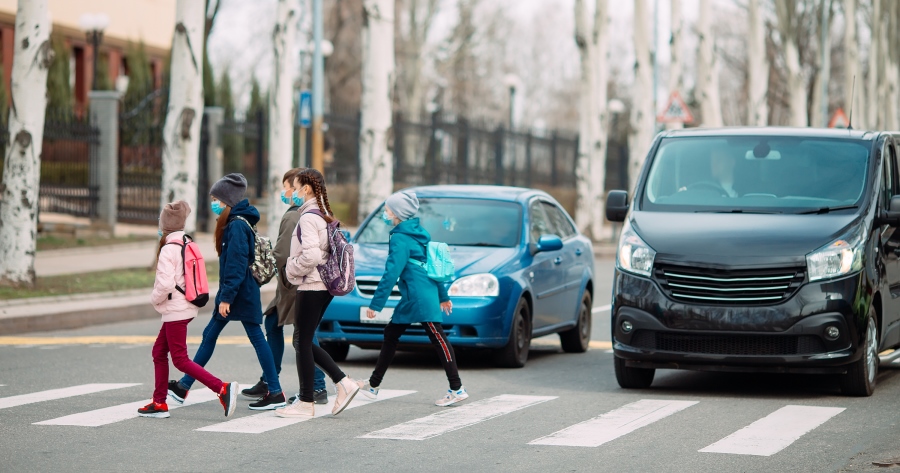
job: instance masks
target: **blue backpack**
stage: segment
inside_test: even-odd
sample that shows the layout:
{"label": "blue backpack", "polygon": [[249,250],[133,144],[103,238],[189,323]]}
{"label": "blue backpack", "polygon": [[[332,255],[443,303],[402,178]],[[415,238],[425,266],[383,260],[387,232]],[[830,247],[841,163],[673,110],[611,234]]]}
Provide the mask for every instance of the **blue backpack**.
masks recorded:
{"label": "blue backpack", "polygon": [[433,280],[439,282],[446,282],[450,281],[454,278],[455,270],[454,264],[450,255],[449,247],[446,243],[438,242],[428,242],[426,249],[427,261],[423,262],[412,258],[409,261],[425,269],[428,277]]}

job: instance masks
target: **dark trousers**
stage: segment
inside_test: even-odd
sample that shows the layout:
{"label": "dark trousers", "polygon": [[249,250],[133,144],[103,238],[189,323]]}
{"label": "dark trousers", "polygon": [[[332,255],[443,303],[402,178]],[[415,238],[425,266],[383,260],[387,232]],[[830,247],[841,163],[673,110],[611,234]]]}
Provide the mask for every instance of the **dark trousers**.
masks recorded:
{"label": "dark trousers", "polygon": [[316,366],[322,369],[336,384],[346,376],[325,350],[312,343],[316,330],[333,296],[326,291],[297,291],[296,296],[293,344],[296,352],[296,362],[300,384],[300,402],[314,402],[314,374]]}
{"label": "dark trousers", "polygon": [[[442,326],[438,323],[426,322],[422,325],[435,349],[446,373],[451,389],[456,390],[460,389],[462,385],[458,370],[454,351],[443,331]],[[384,340],[375,369],[369,379],[370,385],[375,388],[380,385],[389,366],[394,357],[400,338],[410,326],[410,324],[396,324],[392,322],[385,327],[384,334]]]}
{"label": "dark trousers", "polygon": [[155,368],[155,387],[152,400],[157,403],[165,403],[168,389],[168,354],[171,353],[172,362],[177,369],[198,380],[215,393],[219,393],[224,383],[189,358],[186,345],[187,327],[192,319],[171,322],[164,322],[161,328],[152,350],[152,356]]}

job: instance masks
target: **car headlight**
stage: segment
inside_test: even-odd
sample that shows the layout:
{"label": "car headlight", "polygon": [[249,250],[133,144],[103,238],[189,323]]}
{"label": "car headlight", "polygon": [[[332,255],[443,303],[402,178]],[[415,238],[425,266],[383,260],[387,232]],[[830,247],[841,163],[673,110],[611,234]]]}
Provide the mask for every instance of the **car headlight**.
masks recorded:
{"label": "car headlight", "polygon": [[617,268],[623,271],[635,274],[650,277],[652,268],[656,253],[649,245],[644,242],[632,228],[630,223],[626,222],[620,236],[617,252]]}
{"label": "car headlight", "polygon": [[811,253],[806,256],[809,281],[815,281],[843,276],[861,270],[863,265],[863,250],[867,237],[866,232],[864,228],[852,234],[841,238]]}
{"label": "car headlight", "polygon": [[478,274],[462,277],[453,282],[449,290],[449,296],[455,296],[482,297],[499,296],[499,283],[497,278],[493,275],[488,273]]}

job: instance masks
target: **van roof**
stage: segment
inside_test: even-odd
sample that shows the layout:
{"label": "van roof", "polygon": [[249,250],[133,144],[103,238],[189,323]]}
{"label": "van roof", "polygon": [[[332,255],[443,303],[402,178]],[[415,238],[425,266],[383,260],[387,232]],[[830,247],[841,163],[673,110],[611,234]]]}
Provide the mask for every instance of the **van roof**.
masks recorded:
{"label": "van roof", "polygon": [[838,138],[850,138],[864,140],[872,140],[879,136],[879,132],[830,128],[773,127],[726,127],[722,128],[691,128],[663,131],[661,137],[702,137],[725,136],[774,136],[797,137]]}

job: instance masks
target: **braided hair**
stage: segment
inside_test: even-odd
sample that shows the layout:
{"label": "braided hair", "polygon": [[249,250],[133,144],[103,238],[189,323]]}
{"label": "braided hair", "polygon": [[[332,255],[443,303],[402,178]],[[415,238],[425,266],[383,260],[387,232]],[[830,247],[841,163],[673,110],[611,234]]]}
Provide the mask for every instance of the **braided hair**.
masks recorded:
{"label": "braided hair", "polygon": [[308,184],[313,190],[318,208],[323,215],[325,220],[329,223],[335,220],[330,205],[328,198],[323,175],[317,170],[313,168],[306,168],[299,172],[295,178],[301,187]]}

